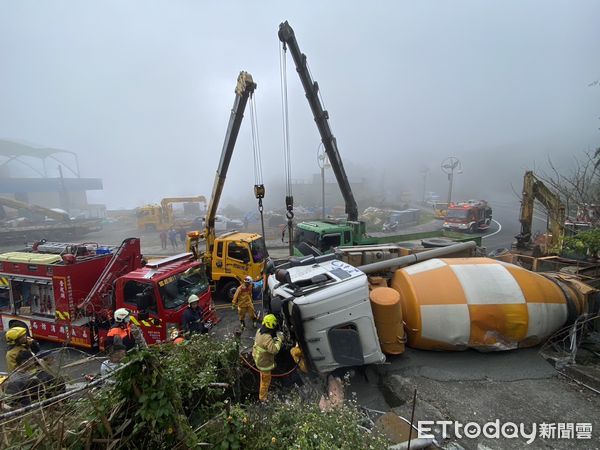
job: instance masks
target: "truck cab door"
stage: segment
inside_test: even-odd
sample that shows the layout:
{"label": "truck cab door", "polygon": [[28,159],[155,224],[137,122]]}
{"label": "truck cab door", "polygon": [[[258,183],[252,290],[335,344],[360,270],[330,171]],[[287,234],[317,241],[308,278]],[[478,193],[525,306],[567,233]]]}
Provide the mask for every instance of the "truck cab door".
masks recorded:
{"label": "truck cab door", "polygon": [[238,279],[242,279],[248,272],[251,260],[249,248],[244,242],[227,242],[227,255],[225,263],[225,272],[238,275]]}
{"label": "truck cab door", "polygon": [[164,339],[161,332],[162,326],[162,322],[160,318],[160,310],[161,306],[157,300],[159,297],[155,284],[151,282],[142,282],[135,280],[127,280],[123,287],[123,305],[116,304],[116,308],[123,307],[129,309],[132,313],[130,321],[141,329],[148,344],[156,343]]}
{"label": "truck cab door", "polygon": [[343,243],[342,241],[341,245],[351,245],[353,244],[352,235],[352,231],[348,230],[347,230],[343,232]]}

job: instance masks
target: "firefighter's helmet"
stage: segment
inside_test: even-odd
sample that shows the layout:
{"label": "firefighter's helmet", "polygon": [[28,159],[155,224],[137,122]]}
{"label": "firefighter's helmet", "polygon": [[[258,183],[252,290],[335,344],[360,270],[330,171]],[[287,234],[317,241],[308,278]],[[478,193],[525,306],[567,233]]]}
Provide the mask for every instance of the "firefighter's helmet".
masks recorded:
{"label": "firefighter's helmet", "polygon": [[22,337],[27,335],[27,329],[23,327],[20,327],[16,326],[18,327],[13,327],[8,330],[5,335],[5,340],[6,338],[7,343],[14,343],[19,339]]}
{"label": "firefighter's helmet", "polygon": [[199,297],[197,295],[193,294],[188,297],[188,304],[192,304],[193,303],[199,302]]}
{"label": "firefighter's helmet", "polygon": [[277,325],[277,317],[273,314],[267,314],[263,319],[262,323],[266,328],[270,329],[274,329]]}
{"label": "firefighter's helmet", "polygon": [[131,314],[129,310],[125,308],[118,308],[114,313],[114,317],[115,321],[120,323],[123,322],[128,322],[130,319],[130,314]]}

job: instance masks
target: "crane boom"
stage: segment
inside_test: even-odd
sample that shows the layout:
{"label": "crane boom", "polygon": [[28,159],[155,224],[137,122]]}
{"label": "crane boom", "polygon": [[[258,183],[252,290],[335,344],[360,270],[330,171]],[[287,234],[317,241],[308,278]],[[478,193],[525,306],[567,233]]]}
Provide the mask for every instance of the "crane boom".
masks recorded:
{"label": "crane boom", "polygon": [[318,83],[312,80],[307,64],[307,59],[305,54],[301,53],[293,29],[286,20],[285,22],[280,24],[278,35],[281,42],[289,49],[293,59],[302,84],[325,149],[326,154],[330,162],[345,202],[345,211],[349,221],[358,221],[358,210],[356,202],[338,150],[336,138],[334,137],[329,124],[329,116],[327,111],[323,109],[318,93],[319,91]]}
{"label": "crane boom", "polygon": [[206,254],[211,254],[215,239],[215,219],[222,192],[235,145],[240,128],[246,106],[249,98],[254,92],[257,86],[248,72],[242,71],[238,77],[235,92],[235,97],[218,167],[216,173],[211,197],[207,209],[205,234],[206,244]]}

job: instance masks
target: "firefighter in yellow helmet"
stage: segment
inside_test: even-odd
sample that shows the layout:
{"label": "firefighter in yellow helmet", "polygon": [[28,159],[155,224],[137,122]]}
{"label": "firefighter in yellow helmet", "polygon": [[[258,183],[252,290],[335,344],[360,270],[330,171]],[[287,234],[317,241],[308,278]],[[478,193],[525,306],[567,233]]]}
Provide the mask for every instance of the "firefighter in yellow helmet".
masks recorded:
{"label": "firefighter in yellow helmet", "polygon": [[253,302],[253,280],[251,276],[246,276],[243,283],[237,288],[232,301],[232,310],[237,307],[241,328],[245,329],[245,318],[247,314],[253,322],[254,327],[256,328],[258,319],[255,312]]}
{"label": "firefighter in yellow helmet", "polygon": [[256,333],[252,354],[255,363],[260,372],[260,378],[259,401],[266,401],[269,388],[271,381],[271,372],[275,367],[275,355],[281,350],[283,337],[282,333],[277,331],[277,317],[273,314],[266,314],[262,322],[262,325]]}
{"label": "firefighter in yellow helmet", "polygon": [[11,328],[6,332],[5,337],[7,344],[6,360],[7,366],[7,370],[11,373],[17,366],[17,355],[24,351],[31,355],[38,352],[40,348],[38,343],[27,335],[27,328],[17,326]]}

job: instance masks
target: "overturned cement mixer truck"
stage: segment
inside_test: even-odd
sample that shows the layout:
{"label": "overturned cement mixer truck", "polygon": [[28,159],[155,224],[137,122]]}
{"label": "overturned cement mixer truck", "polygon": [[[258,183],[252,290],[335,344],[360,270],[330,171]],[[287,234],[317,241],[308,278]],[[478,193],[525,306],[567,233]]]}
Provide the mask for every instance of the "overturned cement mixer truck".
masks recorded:
{"label": "overturned cement mixer truck", "polygon": [[285,332],[291,340],[298,343],[311,370],[324,373],[343,367],[383,363],[388,355],[403,354],[405,342],[412,348],[431,350],[461,350],[472,348],[482,351],[499,351],[537,345],[588,310],[588,297],[596,291],[569,275],[531,272],[515,265],[484,257],[454,257],[475,254],[475,242],[467,242],[356,267],[341,260],[334,255],[312,256],[293,259],[277,267],[275,273],[269,276],[265,307],[282,318]]}

